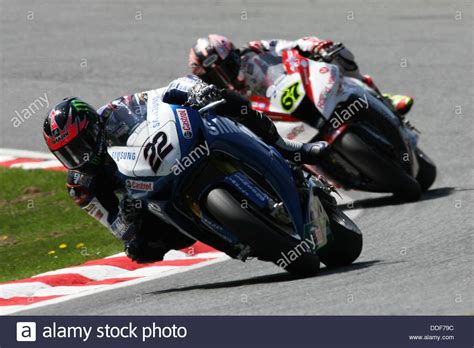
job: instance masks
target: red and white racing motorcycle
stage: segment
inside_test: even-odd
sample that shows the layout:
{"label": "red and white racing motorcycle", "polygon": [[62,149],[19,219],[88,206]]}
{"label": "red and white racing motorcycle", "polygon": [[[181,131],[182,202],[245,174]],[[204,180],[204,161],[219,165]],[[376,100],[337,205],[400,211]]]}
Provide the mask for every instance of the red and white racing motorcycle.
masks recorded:
{"label": "red and white racing motorcycle", "polygon": [[[436,177],[436,166],[417,146],[418,136],[410,123],[395,113],[377,93],[357,79],[346,77],[340,73],[338,66],[330,63],[333,57],[343,46],[337,43],[332,49],[316,59],[309,59],[300,55],[297,50],[285,50],[280,57],[270,52],[252,56],[247,63],[254,77],[250,82],[252,94],[250,98],[253,108],[267,113],[278,125],[279,129],[284,131],[287,136],[307,141],[326,141],[330,144],[318,167],[327,176],[345,188],[377,192],[391,192],[401,199],[408,201],[418,200],[422,191],[429,189]],[[307,129],[312,127],[318,130],[317,135],[303,139]]]}

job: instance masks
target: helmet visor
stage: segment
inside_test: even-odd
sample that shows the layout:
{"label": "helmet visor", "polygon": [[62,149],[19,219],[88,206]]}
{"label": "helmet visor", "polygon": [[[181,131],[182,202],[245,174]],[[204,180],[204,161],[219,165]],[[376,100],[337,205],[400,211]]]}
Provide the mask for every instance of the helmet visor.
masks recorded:
{"label": "helmet visor", "polygon": [[224,70],[220,68],[222,67],[217,66],[215,67],[207,70],[205,74],[202,78],[206,83],[215,85],[216,86],[220,88],[232,88],[231,81],[228,77]]}
{"label": "helmet visor", "polygon": [[228,88],[232,89],[236,87],[233,84],[239,72],[240,66],[240,58],[236,52],[231,52],[225,60],[211,65],[211,67],[205,67],[206,74],[202,78],[205,82],[216,85],[217,87],[224,88]]}
{"label": "helmet visor", "polygon": [[52,152],[64,166],[69,169],[76,169],[93,160],[93,159],[97,154],[100,147],[98,136],[99,130],[98,125],[94,125],[89,131],[77,137],[69,143],[55,151]]}

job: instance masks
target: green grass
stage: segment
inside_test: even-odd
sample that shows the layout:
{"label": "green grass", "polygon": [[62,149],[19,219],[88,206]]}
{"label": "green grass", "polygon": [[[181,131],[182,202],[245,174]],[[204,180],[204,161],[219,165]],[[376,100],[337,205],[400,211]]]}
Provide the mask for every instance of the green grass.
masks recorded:
{"label": "green grass", "polygon": [[[64,172],[38,170],[29,170],[0,168],[0,282],[28,277],[44,272],[68,266],[80,264],[92,259],[102,258],[123,250],[122,243],[113,237],[108,230],[74,204],[68,195],[66,188],[66,176]],[[58,248],[62,244],[66,244],[67,248]]]}

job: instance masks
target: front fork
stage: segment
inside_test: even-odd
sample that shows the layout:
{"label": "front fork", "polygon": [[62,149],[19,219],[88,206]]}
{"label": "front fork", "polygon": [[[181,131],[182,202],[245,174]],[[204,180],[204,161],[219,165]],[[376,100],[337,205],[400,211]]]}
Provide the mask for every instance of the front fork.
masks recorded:
{"label": "front fork", "polygon": [[299,193],[302,210],[306,214],[305,218],[304,231],[303,237],[307,244],[312,246],[312,252],[315,253],[321,248],[325,246],[332,237],[330,229],[330,221],[323,204],[321,200],[325,201],[329,204],[337,204],[334,198],[330,193],[336,190],[320,175],[313,173],[310,166],[305,166],[305,170],[309,172],[306,176],[301,167],[295,166],[291,166],[292,173]]}
{"label": "front fork", "polygon": [[322,248],[328,244],[332,237],[332,234],[330,228],[330,220],[318,195],[311,193],[308,198],[307,216],[306,223],[304,227],[304,239],[309,242],[308,244],[312,246],[312,252],[317,253]]}

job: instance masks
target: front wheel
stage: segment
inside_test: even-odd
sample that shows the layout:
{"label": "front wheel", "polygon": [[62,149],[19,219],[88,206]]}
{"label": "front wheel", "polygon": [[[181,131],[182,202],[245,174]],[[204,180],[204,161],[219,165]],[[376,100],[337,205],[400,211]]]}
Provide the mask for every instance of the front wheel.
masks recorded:
{"label": "front wheel", "polygon": [[419,165],[419,170],[416,179],[421,187],[422,191],[428,190],[434,182],[437,174],[436,166],[432,160],[420,149],[416,148],[415,152]]}
{"label": "front wheel", "polygon": [[329,207],[325,206],[326,213],[327,213],[330,220],[330,226],[333,237],[332,245],[328,245],[328,249],[320,256],[320,260],[328,267],[336,267],[349,265],[355,261],[359,256],[362,250],[363,244],[363,240],[362,233],[354,222],[341,211],[338,207],[332,206]]}
{"label": "front wheel", "polygon": [[[247,208],[243,208],[241,204],[225,189],[218,188],[211,191],[208,195],[206,201],[206,207],[213,217],[224,227],[228,230],[233,232],[239,239],[243,243],[250,246],[254,255],[260,259],[270,261],[283,268],[290,273],[300,276],[309,276],[317,273],[320,265],[319,257],[309,252],[302,252],[297,243],[290,237],[276,231],[277,228],[273,227],[268,223],[257,217],[260,212]],[[286,257],[292,250],[299,251],[299,257],[287,263],[288,257]]]}

